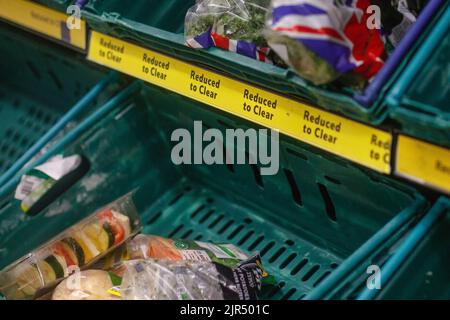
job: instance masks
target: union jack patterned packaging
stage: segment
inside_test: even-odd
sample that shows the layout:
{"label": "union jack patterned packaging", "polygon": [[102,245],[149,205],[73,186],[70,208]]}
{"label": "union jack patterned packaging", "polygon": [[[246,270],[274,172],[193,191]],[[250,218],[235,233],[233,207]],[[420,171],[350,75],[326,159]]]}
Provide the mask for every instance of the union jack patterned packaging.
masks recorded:
{"label": "union jack patterned packaging", "polygon": [[370,0],[272,0],[271,15],[268,21],[268,28],[266,35],[269,45],[286,63],[294,68],[301,76],[317,85],[329,83],[337,79],[345,79],[347,84],[358,87],[362,87],[375,76],[383,66],[387,56],[381,30],[370,23],[373,18],[373,11],[369,8],[372,4]]}

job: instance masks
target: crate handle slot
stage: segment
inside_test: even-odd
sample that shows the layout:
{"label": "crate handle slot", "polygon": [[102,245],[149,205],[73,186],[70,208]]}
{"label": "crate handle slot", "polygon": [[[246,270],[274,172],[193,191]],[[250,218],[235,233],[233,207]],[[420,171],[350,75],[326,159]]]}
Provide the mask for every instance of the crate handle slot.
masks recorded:
{"label": "crate handle slot", "polygon": [[294,201],[300,206],[303,206],[301,194],[295,179],[294,175],[292,171],[288,169],[284,169],[284,171],[290,187]]}
{"label": "crate handle slot", "polygon": [[334,222],[337,222],[337,219],[335,207],[333,203],[330,195],[326,186],[318,182],[318,186],[323,199],[325,203],[325,208],[328,218]]}

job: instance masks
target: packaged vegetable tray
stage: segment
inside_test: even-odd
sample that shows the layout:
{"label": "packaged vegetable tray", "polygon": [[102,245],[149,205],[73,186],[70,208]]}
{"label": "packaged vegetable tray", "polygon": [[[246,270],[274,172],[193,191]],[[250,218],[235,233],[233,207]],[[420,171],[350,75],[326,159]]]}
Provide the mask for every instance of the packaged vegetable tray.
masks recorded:
{"label": "packaged vegetable tray", "polygon": [[122,243],[140,229],[140,220],[132,201],[130,194],[106,206],[63,232],[26,256],[1,271],[0,276],[0,293],[10,300],[21,299],[32,299],[38,297],[60,281],[81,268],[86,268]]}

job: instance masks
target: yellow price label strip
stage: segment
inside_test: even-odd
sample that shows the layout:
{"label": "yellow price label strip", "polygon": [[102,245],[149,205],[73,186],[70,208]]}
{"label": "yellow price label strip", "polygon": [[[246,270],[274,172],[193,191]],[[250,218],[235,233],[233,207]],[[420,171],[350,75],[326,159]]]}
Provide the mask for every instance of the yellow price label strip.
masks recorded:
{"label": "yellow price label strip", "polygon": [[62,41],[75,47],[85,50],[86,48],[86,24],[84,20],[79,20],[79,24],[76,29],[70,30],[67,26],[68,15],[62,13],[30,1],[24,0],[0,0],[0,18],[1,18],[42,34],[57,40]]}
{"label": "yellow price label strip", "polygon": [[210,71],[130,43],[93,31],[91,33],[88,59],[100,64],[206,104],[272,129],[278,130],[282,133],[380,172],[390,174],[390,156],[392,137],[390,133],[338,116],[243,82]]}
{"label": "yellow price label strip", "polygon": [[425,185],[430,186],[450,194],[450,150],[445,148],[441,147],[405,136],[401,135],[398,140],[396,159],[396,174]]}

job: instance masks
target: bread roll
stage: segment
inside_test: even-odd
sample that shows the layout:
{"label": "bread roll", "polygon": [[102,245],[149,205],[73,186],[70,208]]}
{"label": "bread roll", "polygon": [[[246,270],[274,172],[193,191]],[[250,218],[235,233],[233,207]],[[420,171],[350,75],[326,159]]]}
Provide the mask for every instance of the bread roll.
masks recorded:
{"label": "bread roll", "polygon": [[87,270],[72,275],[60,283],[53,292],[52,300],[120,300],[120,298],[112,295],[107,291],[113,287],[113,284],[107,271],[97,270]]}

